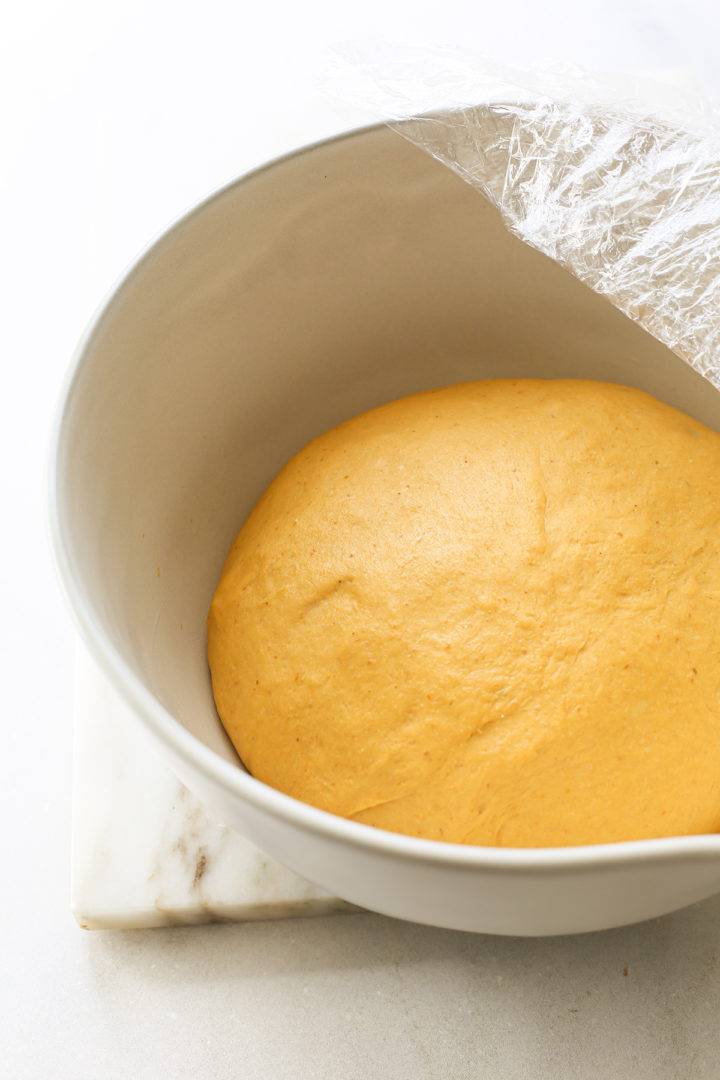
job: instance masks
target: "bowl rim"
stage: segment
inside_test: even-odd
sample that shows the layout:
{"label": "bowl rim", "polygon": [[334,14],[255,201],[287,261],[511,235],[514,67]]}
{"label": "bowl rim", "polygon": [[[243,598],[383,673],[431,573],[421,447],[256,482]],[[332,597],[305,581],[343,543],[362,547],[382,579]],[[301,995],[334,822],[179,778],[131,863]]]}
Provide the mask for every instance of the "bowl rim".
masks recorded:
{"label": "bowl rim", "polygon": [[46,516],[55,568],[62,591],[83,644],[117,693],[172,756],[233,797],[242,800],[268,816],[335,842],[408,862],[508,874],[577,872],[636,863],[675,861],[716,861],[720,856],[720,834],[701,834],[576,846],[536,848],[477,846],[413,837],[352,821],[315,807],[276,790],[225,759],[190,732],[155,698],[112,644],[74,572],[65,540],[66,509],[60,499],[63,452],[75,398],[85,369],[91,364],[93,345],[109,313],[136,273],[190,221],[232,190],[274,168],[318,149],[387,129],[382,122],[353,128],[306,144],[263,163],[218,186],[175,217],[148,241],[106,292],[78,341],[60,388],[46,455]]}

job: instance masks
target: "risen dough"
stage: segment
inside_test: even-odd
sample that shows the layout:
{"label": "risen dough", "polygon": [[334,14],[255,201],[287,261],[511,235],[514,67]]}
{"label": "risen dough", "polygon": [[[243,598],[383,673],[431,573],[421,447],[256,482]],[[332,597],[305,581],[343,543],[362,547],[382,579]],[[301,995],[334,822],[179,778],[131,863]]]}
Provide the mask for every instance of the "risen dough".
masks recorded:
{"label": "risen dough", "polygon": [[209,655],[217,710],[249,772],[277,789],[336,814],[400,833],[471,844],[553,846],[718,831],[720,823],[720,435],[636,389],[585,381],[497,380],[459,385],[406,398],[359,416],[314,440],[283,469],[253,510],[230,552],[208,617]]}

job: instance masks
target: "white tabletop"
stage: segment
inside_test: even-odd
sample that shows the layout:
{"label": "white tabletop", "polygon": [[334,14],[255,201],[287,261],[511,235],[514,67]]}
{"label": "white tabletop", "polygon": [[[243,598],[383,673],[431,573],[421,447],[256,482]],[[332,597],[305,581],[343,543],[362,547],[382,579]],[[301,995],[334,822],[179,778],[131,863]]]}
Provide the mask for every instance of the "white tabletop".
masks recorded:
{"label": "white tabletop", "polygon": [[50,568],[43,516],[42,472],[51,414],[73,346],[92,310],[125,264],[168,221],[215,185],[276,154],[369,118],[323,95],[316,83],[329,43],[371,35],[462,45],[501,61],[520,64],[553,56],[604,69],[683,68],[720,101],[720,9],[714,0],[556,0],[487,5],[468,0],[252,5],[222,0],[29,1],[5,16],[0,45],[3,125],[0,162],[3,310],[0,327],[5,384],[2,406],[3,576],[3,752],[0,756],[0,787],[4,809],[0,1004],[3,1074],[14,1078],[227,1077],[587,1077],[710,1078],[720,1072],[720,898],[643,926],[572,939],[528,940],[477,937],[408,925],[366,914],[133,932],[83,932],[69,914],[69,863],[73,631]]}

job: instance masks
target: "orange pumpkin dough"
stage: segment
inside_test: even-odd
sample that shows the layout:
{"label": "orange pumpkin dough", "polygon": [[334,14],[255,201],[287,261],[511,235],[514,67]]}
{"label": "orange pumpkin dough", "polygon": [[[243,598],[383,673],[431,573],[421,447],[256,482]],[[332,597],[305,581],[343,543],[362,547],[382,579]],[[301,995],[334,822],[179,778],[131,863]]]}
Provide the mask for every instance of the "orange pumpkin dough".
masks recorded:
{"label": "orange pumpkin dough", "polygon": [[292,796],[338,815],[400,833],[469,844],[544,847],[710,832],[720,828],[720,435],[634,388],[587,381],[494,380],[459,385],[410,396],[356,417],[311,442],[278,474],[244,524],[224,567],[208,618],[209,661],[218,713],[243,762],[255,777]]}

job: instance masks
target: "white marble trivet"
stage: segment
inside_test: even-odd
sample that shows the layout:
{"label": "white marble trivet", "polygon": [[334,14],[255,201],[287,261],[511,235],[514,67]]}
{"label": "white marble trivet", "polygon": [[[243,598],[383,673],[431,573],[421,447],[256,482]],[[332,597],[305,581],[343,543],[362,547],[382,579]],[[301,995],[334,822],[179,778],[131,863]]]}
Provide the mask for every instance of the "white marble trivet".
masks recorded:
{"label": "white marble trivet", "polygon": [[214,820],[212,815],[175,777],[159,757],[155,746],[127,706],[121,701],[80,645],[76,673],[73,803],[72,909],[80,925],[88,929],[153,927],[224,920],[244,920],[318,914],[349,909],[350,905],[333,897],[273,861],[240,836]]}

